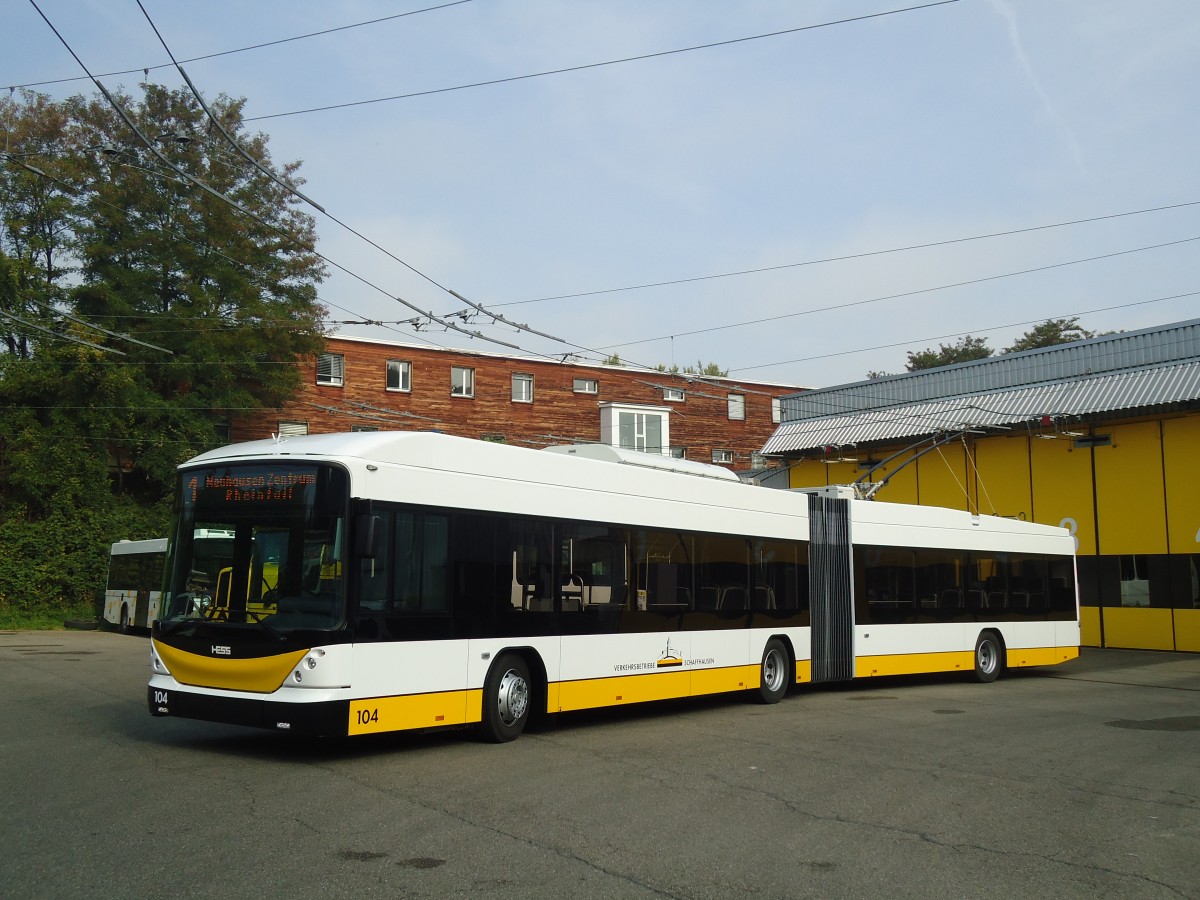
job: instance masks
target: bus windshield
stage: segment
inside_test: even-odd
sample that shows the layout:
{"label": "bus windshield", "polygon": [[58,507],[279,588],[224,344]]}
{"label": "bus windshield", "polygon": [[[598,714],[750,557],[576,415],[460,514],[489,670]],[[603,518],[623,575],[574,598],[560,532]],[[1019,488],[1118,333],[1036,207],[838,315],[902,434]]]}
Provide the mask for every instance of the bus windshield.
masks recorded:
{"label": "bus windshield", "polygon": [[176,508],[177,522],[168,555],[168,581],[159,618],[165,623],[199,619],[218,622],[261,623],[270,630],[332,629],[344,621],[344,529],[347,501],[347,476],[343,469],[327,465],[306,464],[248,463],[185,470],[181,475]]}

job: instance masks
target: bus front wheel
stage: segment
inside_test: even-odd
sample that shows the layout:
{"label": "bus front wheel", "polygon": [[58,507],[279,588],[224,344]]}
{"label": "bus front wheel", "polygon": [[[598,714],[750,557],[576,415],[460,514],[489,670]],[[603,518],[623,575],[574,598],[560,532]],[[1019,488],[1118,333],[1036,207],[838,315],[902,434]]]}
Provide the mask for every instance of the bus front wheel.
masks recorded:
{"label": "bus front wheel", "polygon": [[773,704],[779,702],[785,694],[789,685],[788,673],[790,666],[790,657],[784,644],[778,638],[772,638],[766,643],[761,663],[760,684],[756,699],[765,704]]}
{"label": "bus front wheel", "polygon": [[486,740],[497,743],[512,741],[521,734],[528,720],[530,711],[531,689],[529,667],[520,655],[508,653],[499,657],[490,670],[484,685],[482,735]]}
{"label": "bus front wheel", "polygon": [[976,643],[974,654],[974,674],[977,681],[984,683],[994,682],[999,676],[1002,668],[1002,647],[996,632],[984,631],[979,636]]}

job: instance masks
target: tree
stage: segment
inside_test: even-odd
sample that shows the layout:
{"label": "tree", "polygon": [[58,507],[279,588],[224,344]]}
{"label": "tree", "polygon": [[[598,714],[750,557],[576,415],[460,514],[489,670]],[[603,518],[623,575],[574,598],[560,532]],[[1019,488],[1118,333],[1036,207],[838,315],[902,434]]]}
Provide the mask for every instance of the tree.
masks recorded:
{"label": "tree", "polygon": [[986,339],[966,335],[956,343],[948,345],[942,343],[936,351],[929,349],[918,351],[909,351],[906,369],[911,372],[985,358],[992,356],[992,351],[988,348]]}
{"label": "tree", "polygon": [[1049,319],[1026,332],[1010,346],[1002,350],[1001,354],[1006,354],[1069,343],[1094,337],[1096,334],[1083,328],[1078,324],[1077,316],[1065,319]]}
{"label": "tree", "polygon": [[695,366],[687,366],[681,369],[677,364],[673,364],[669,367],[661,363],[656,366],[656,371],[673,375],[683,374],[688,375],[698,375],[710,377],[728,377],[728,370],[722,369],[715,361],[706,364],[699,360]]}
{"label": "tree", "polygon": [[[90,522],[87,536],[66,542],[84,556],[59,567],[93,577],[111,540],[162,535],[175,465],[217,444],[232,415],[279,404],[300,387],[297,359],[322,350],[324,313],[315,289],[326,273],[316,250],[315,224],[293,195],[242,161],[189,93],[144,84],[141,98],[115,98],[159,153],[150,151],[106,100],[75,97],[58,104],[30,92],[0,100],[0,123],[9,152],[0,168],[0,520],[16,543],[23,539],[10,529],[59,522],[66,538],[73,517]],[[299,163],[272,165],[265,136],[244,133],[241,102],[221,97],[209,104],[227,132],[282,179],[296,179]],[[78,601],[103,581],[43,579],[44,588],[15,587],[15,571],[0,566],[0,613],[7,597],[21,596],[45,603]],[[140,534],[115,532],[133,522],[156,530]]]}

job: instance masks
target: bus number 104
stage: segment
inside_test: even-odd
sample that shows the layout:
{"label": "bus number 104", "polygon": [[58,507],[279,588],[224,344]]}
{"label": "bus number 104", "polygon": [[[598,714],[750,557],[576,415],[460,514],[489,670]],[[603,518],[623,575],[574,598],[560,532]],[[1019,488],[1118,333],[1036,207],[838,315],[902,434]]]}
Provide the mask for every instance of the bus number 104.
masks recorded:
{"label": "bus number 104", "polygon": [[379,718],[377,709],[361,709],[357,711],[357,721],[359,725],[366,725],[378,723]]}

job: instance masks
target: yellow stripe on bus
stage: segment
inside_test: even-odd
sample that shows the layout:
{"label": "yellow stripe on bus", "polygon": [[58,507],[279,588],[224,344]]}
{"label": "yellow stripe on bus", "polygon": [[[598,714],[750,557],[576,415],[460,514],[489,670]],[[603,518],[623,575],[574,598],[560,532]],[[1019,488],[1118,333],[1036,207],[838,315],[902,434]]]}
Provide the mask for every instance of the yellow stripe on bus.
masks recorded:
{"label": "yellow stripe on bus", "polygon": [[[858,657],[855,661],[855,678],[866,677],[960,671],[974,671],[974,653],[970,651],[952,652],[907,654],[865,657]],[[1006,664],[1011,667],[1050,665],[1076,658],[1080,655],[1077,647],[1050,648],[1028,648],[1008,650]]]}
{"label": "yellow stripe on bus", "polygon": [[754,665],[720,668],[662,672],[563,682],[552,685],[548,695],[548,711],[561,712],[737,691],[758,687],[760,666]]}
{"label": "yellow stripe on bus", "polygon": [[881,656],[857,657],[855,661],[855,677],[859,678],[866,677],[974,670],[974,653],[970,651],[952,652],[909,654],[901,654]]}
{"label": "yellow stripe on bus", "polygon": [[1040,648],[1008,649],[1007,654],[1007,666],[1012,667],[1051,665],[1078,658],[1079,654],[1079,647],[1059,647],[1055,648]]}
{"label": "yellow stripe on bus", "polygon": [[348,735],[431,728],[473,723],[481,720],[482,690],[476,689],[376,698],[352,701],[349,708]]}
{"label": "yellow stripe on bus", "polygon": [[171,647],[161,642],[154,641],[155,650],[174,678],[181,683],[195,686],[260,693],[270,693],[278,689],[297,663],[303,658],[307,650],[251,659],[236,659],[220,656],[202,656]]}

